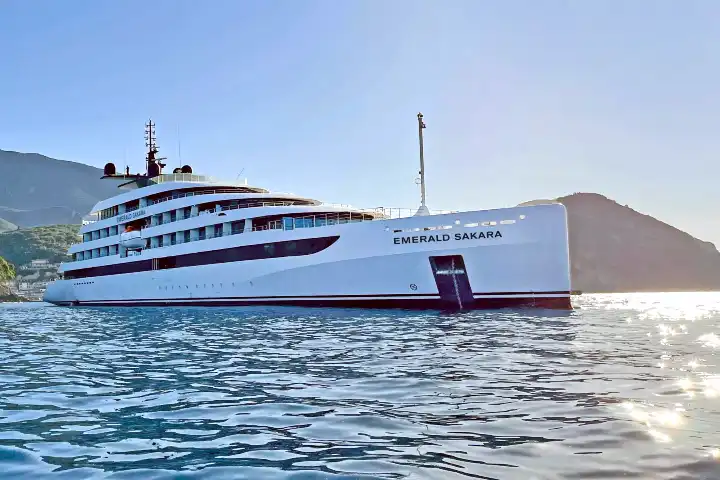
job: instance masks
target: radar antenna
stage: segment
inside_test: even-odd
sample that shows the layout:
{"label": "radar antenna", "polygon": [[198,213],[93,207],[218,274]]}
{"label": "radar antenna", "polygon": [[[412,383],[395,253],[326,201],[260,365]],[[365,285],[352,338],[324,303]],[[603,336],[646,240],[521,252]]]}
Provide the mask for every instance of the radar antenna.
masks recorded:
{"label": "radar antenna", "polygon": [[159,175],[166,164],[162,163],[161,160],[165,160],[165,157],[156,157],[158,150],[156,142],[156,132],[155,125],[150,118],[145,127],[145,145],[148,149],[146,156],[146,176],[153,177]]}

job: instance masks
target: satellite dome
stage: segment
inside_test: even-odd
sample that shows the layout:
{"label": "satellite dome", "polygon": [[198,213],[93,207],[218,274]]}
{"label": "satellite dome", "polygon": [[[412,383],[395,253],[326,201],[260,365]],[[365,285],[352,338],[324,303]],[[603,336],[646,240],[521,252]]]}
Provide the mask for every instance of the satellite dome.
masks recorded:
{"label": "satellite dome", "polygon": [[115,175],[116,173],[116,168],[114,164],[112,163],[107,163],[104,167],[104,175],[108,176]]}
{"label": "satellite dome", "polygon": [[173,174],[177,174],[182,173],[182,168],[178,167],[177,167],[173,169]]}
{"label": "satellite dome", "polygon": [[193,173],[191,166],[187,165],[184,165],[182,168],[182,173]]}

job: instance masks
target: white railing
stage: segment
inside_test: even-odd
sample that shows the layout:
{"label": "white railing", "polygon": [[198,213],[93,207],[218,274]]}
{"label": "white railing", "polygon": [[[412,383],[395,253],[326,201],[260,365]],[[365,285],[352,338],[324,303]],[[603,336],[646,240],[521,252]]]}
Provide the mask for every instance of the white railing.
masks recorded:
{"label": "white railing", "polygon": [[[265,202],[259,201],[261,202],[252,202],[246,203],[227,206],[221,206],[220,212],[221,211],[233,210],[237,209],[258,207],[275,206],[280,206],[307,205],[300,202],[292,201],[283,201]],[[216,210],[206,210],[206,212],[212,213]]]}
{"label": "white railing", "polygon": [[[352,209],[357,212],[368,213],[381,216],[387,219],[404,218],[411,217],[415,215],[418,209],[416,208],[388,207],[362,208],[358,209],[346,204],[323,203],[322,205],[331,207]],[[429,210],[431,215],[457,213],[457,211],[449,210]]]}
{"label": "white railing", "polygon": [[170,195],[149,201],[148,206],[157,204],[176,199],[195,196],[201,195],[224,194],[228,194],[244,193],[230,188],[218,188],[216,189],[212,189],[196,191],[186,192],[178,192],[172,195]]}
{"label": "white railing", "polygon": [[[270,206],[285,206],[302,205],[298,202],[288,201],[278,201],[276,202],[253,202],[227,206],[223,206],[219,209],[208,209],[199,211],[197,216],[238,209],[246,208]],[[183,217],[172,219],[168,222],[164,222],[152,225],[146,225],[142,226],[142,229],[163,225],[171,223],[189,218],[193,218],[192,214],[191,216]],[[162,215],[161,213],[156,215]]]}
{"label": "white railing", "polygon": [[150,182],[158,184],[169,182],[185,182],[208,183],[215,183],[234,186],[248,186],[247,178],[236,181],[230,181],[220,180],[212,176],[202,175],[191,173],[173,173],[171,174],[162,174],[150,179]]}

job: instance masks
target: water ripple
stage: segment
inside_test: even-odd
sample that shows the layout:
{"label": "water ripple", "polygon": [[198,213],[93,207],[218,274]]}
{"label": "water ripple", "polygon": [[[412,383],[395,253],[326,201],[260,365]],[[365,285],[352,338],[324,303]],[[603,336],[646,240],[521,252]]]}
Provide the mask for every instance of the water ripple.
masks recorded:
{"label": "water ripple", "polygon": [[583,295],[573,313],[513,311],[456,313],[264,308],[230,309],[63,309],[34,304],[0,306],[0,470],[5,478],[250,478],[254,479],[323,478],[476,478],[529,479],[582,478],[720,478],[720,415],[720,369],[716,357],[720,344],[720,295],[712,294]]}

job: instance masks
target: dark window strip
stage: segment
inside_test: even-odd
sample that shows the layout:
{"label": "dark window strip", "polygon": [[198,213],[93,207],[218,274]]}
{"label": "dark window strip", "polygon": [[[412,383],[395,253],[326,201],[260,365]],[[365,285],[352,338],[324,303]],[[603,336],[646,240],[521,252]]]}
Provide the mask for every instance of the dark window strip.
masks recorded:
{"label": "dark window strip", "polygon": [[321,251],[327,248],[338,240],[339,236],[332,236],[250,245],[202,252],[122,263],[110,265],[64,271],[64,279],[72,279],[131,273],[154,270],[168,269],[204,265],[262,259],[310,255]]}

